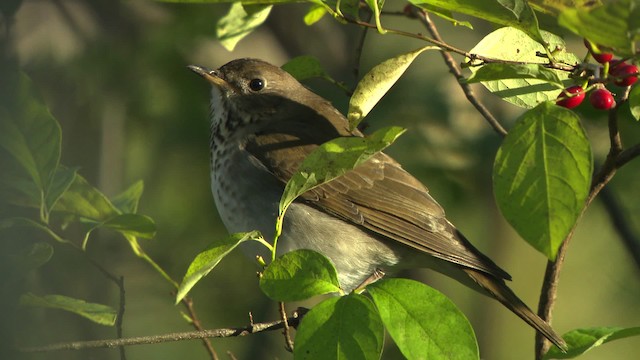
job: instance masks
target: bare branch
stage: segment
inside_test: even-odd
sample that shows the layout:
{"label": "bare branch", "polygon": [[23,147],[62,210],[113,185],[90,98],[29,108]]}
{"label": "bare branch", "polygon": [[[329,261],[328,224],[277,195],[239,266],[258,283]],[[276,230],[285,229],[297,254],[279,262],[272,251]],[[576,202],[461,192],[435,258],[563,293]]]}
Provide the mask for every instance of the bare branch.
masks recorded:
{"label": "bare branch", "polygon": [[[269,331],[283,329],[285,321],[281,320],[264,323],[255,323],[244,327],[215,329],[198,331],[174,333],[160,335],[115,339],[70,342],[53,344],[41,346],[20,348],[19,351],[24,352],[49,352],[67,350],[76,350],[96,348],[111,348],[125,346],[148,344],[153,344],[178,341],[214,338],[221,338],[243,336]],[[297,326],[302,317],[297,311],[293,316],[286,319],[286,322],[292,326]]]}

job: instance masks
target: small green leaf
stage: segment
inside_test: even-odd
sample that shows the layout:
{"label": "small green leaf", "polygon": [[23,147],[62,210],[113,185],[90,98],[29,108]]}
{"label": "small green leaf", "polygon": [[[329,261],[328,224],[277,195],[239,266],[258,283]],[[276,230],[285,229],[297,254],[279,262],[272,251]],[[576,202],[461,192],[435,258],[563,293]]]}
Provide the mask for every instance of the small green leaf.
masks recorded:
{"label": "small green leaf", "polygon": [[92,186],[80,175],[76,174],[73,182],[68,189],[58,200],[53,209],[55,211],[61,212],[76,218],[81,218],[88,219],[95,222],[102,222],[120,214],[119,210],[114,206],[104,194]]}
{"label": "small green leaf", "polygon": [[632,87],[628,98],[630,110],[632,115],[636,120],[640,120],[640,86],[636,85],[637,86]]}
{"label": "small green leaf", "polygon": [[176,297],[176,304],[180,302],[194,286],[216,266],[219,262],[242,242],[250,240],[263,239],[258,231],[243,233],[236,233],[219,242],[215,242],[197,255],[191,263],[178,289]]}
{"label": "small green leaf", "polygon": [[284,70],[290,74],[299,81],[302,81],[311,78],[328,76],[322,67],[319,61],[316,57],[308,55],[303,55],[292,59],[281,67]]}
{"label": "small green leaf", "polygon": [[577,9],[573,8],[562,11],[558,17],[558,24],[579,35],[597,44],[617,49],[619,54],[631,54],[632,46],[632,42],[640,40],[640,24],[637,20],[640,16],[640,8],[636,1],[624,0],[620,0],[607,3],[592,10]]}
{"label": "small green leaf", "polygon": [[323,144],[306,157],[296,172],[288,182],[280,202],[280,214],[284,213],[286,209],[298,196],[311,189],[335,178],[354,168],[385,148],[395,141],[405,130],[399,127],[388,127],[379,130],[367,137],[344,137],[335,139]]}
{"label": "small green leaf", "polygon": [[568,346],[568,350],[565,354],[556,347],[552,347],[547,354],[545,354],[544,359],[565,359],[574,358],[588,351],[605,343],[616,340],[640,335],[640,327],[625,328],[613,327],[594,327],[596,328],[577,329],[566,333],[563,337],[566,341]]}
{"label": "small green leaf", "polygon": [[99,227],[111,229],[122,233],[137,237],[145,238],[149,239],[155,236],[156,229],[155,222],[148,216],[137,214],[122,214],[113,217],[100,224]]}
{"label": "small green leaf", "polygon": [[544,41],[538,26],[538,21],[534,12],[526,0],[512,0],[508,1],[500,0],[485,0],[481,1],[471,0],[408,0],[413,4],[417,6],[425,4],[441,8],[447,10],[472,16],[501,25],[519,28],[534,40],[542,44]]}
{"label": "small green leaf", "polygon": [[496,200],[504,217],[527,242],[550,259],[554,261],[558,248],[579,217],[589,191],[593,167],[593,163],[590,144],[576,114],[570,110],[546,102],[524,113],[504,140],[496,156],[493,172],[493,183]]}
{"label": "small green leaf", "polygon": [[380,34],[385,34],[386,32],[382,26],[380,17],[381,13],[385,0],[365,0],[365,2],[369,7],[372,10],[377,29]]}
{"label": "small green leaf", "polygon": [[435,46],[427,46],[411,52],[403,54],[387,60],[377,65],[368,72],[359,82],[349,102],[348,118],[352,129],[357,127],[359,123],[373,108],[397,81],[411,64],[419,54],[427,50],[440,50],[440,48]]}
{"label": "small green leaf", "polygon": [[16,217],[0,219],[0,229],[6,228],[17,227],[28,227],[36,229],[41,231],[50,236],[55,240],[61,243],[69,243],[69,241],[64,239],[51,230],[50,228],[30,218]]}
{"label": "small green leaf", "polygon": [[546,68],[542,65],[532,64],[512,64],[490,63],[480,67],[465,81],[468,83],[472,83],[508,79],[536,79],[556,85],[559,88],[563,88],[563,84],[556,71]]}
{"label": "small green leaf", "polygon": [[129,213],[133,214],[137,212],[138,204],[144,189],[144,184],[141,179],[133,184],[127,189],[113,198],[111,201],[114,206],[122,213]]}
{"label": "small green leaf", "polygon": [[557,17],[560,12],[566,9],[582,9],[586,10],[594,8],[601,5],[600,0],[528,0],[531,7],[538,11],[550,14]]}
{"label": "small green leaf", "polygon": [[416,281],[404,279],[385,279],[367,286],[367,290],[371,296],[389,333],[405,357],[409,359],[479,359],[478,345],[472,328],[469,322],[459,309],[447,297],[436,290]]}
{"label": "small green leaf", "polygon": [[[530,38],[523,31],[513,28],[501,28],[491,33],[481,40],[469,53],[476,54],[491,58],[522,62],[544,64],[549,62],[545,59],[536,55],[545,51],[543,46]],[[507,79],[481,82],[487,89],[504,100],[520,107],[532,108],[542,102],[555,100],[560,91],[556,78],[550,83],[547,79],[525,78],[512,78]],[[568,64],[577,64],[581,62],[575,55],[567,52],[564,41],[559,37],[550,33],[542,31],[542,36],[552,49],[559,49],[553,53],[555,60]],[[560,82],[565,83],[571,82],[568,72],[546,69],[545,74],[552,72],[556,74]],[[473,66],[469,69],[474,73],[483,69],[486,65],[479,68]]]}
{"label": "small green leaf", "polygon": [[77,174],[77,168],[67,168],[63,166],[59,166],[56,170],[46,195],[45,201],[45,205],[48,213],[55,207],[55,205],[60,198],[69,188],[74,181]]}
{"label": "small green leaf", "polygon": [[19,254],[12,259],[13,264],[12,267],[12,272],[21,273],[23,274],[36,269],[47,263],[51,258],[54,252],[53,248],[50,244],[43,242],[38,242],[33,244],[29,247],[27,252]]}
{"label": "small green leaf", "polygon": [[65,310],[79,315],[99,324],[107,326],[113,326],[116,320],[117,312],[112,308],[103,304],[89,303],[83,300],[68,297],[61,295],[46,295],[42,297],[37,296],[31,293],[25,293],[20,298],[20,305],[24,306],[49,308]]}
{"label": "small green leaf", "polygon": [[[17,87],[14,101],[9,104],[10,108],[0,107],[0,148],[4,149],[32,180],[42,193],[46,190],[57,167],[60,155],[61,130],[58,123],[36,94],[30,79],[22,73]],[[39,200],[40,193],[36,196]]]}
{"label": "small green leaf", "polygon": [[363,295],[351,294],[346,296],[329,298],[318,304],[306,314],[298,328],[294,350],[294,358],[319,360],[342,359],[346,360],[357,359],[380,359],[384,338],[384,330],[380,317],[371,301]]}
{"label": "small green leaf", "polygon": [[303,19],[304,19],[304,23],[309,26],[312,25],[321,19],[327,12],[326,6],[322,4],[312,4],[308,11],[305,15]]}
{"label": "small green leaf", "polygon": [[217,28],[217,36],[222,45],[229,51],[232,51],[240,40],[251,33],[267,19],[271,9],[272,5],[250,5],[240,2],[234,2],[226,15],[218,21]]}
{"label": "small green leaf", "polygon": [[260,287],[265,294],[273,300],[287,302],[304,300],[314,296],[337,292],[341,292],[335,268],[328,258],[314,251],[304,249],[286,253],[272,262],[265,270],[260,279]]}

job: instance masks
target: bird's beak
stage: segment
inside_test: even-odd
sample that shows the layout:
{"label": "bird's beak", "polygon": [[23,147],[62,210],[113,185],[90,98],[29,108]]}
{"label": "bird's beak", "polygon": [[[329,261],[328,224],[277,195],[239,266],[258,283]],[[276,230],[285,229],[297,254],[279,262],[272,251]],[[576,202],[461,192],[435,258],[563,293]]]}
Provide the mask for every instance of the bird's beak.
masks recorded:
{"label": "bird's beak", "polygon": [[211,70],[207,68],[196,65],[188,65],[187,68],[199,75],[212,84],[218,87],[230,88],[230,84],[222,78],[217,70]]}

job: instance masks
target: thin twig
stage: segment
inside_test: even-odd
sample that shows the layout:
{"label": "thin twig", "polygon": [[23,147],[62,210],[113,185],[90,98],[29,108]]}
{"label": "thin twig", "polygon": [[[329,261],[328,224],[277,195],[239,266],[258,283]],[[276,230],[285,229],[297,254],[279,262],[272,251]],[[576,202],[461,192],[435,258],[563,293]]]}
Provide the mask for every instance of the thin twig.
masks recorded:
{"label": "thin twig", "polygon": [[[493,115],[480,101],[476,96],[470,85],[460,80],[465,79],[458,64],[449,52],[442,51],[441,54],[450,71],[456,78],[460,87],[468,100],[486,120],[497,133],[502,136],[506,136],[507,132]],[[412,12],[421,22],[427,29],[433,38],[442,43],[443,41],[435,25],[431,19],[428,13],[412,6]]]}
{"label": "thin twig", "polygon": [[[363,26],[362,32],[357,45],[356,49],[354,69],[353,68],[354,78],[358,81],[360,74],[361,58],[367,33],[369,29]],[[370,21],[373,15],[369,10],[369,15],[367,21],[368,22]],[[355,91],[355,88],[350,91],[352,92]]]}
{"label": "thin twig", "polygon": [[290,328],[289,324],[287,320],[287,315],[284,302],[279,302],[279,310],[282,322],[283,322],[283,332],[285,339],[286,349],[291,352],[293,352],[294,346],[294,344],[291,337]]}
{"label": "thin twig", "polygon": [[[112,348],[122,346],[163,343],[168,342],[200,339],[211,338],[219,338],[243,336],[269,331],[273,331],[283,328],[284,324],[283,319],[271,322],[252,324],[248,326],[235,328],[225,328],[187,332],[173,333],[161,335],[134,337],[129,338],[70,342],[31,347],[20,348],[19,351],[24,352],[49,352],[67,350],[76,350],[98,348]],[[302,318],[298,316],[293,316],[286,319],[287,323],[295,327]]]}

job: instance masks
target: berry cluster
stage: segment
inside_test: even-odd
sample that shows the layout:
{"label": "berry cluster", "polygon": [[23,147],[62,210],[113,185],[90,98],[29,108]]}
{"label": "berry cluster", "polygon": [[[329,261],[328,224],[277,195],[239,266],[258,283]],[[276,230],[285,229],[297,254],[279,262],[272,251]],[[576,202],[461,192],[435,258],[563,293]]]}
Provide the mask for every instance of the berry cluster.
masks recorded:
{"label": "berry cluster", "polygon": [[627,63],[621,60],[614,60],[614,55],[609,50],[601,48],[585,39],[584,43],[594,60],[603,65],[602,70],[603,75],[594,85],[587,87],[587,83],[583,86],[572,86],[561,92],[556,101],[556,104],[570,109],[577,107],[584,99],[587,92],[590,92],[589,100],[594,108],[602,110],[608,110],[615,107],[616,103],[613,94],[605,88],[604,84],[610,82],[621,87],[627,87],[633,85],[638,79],[639,74],[637,65]]}

